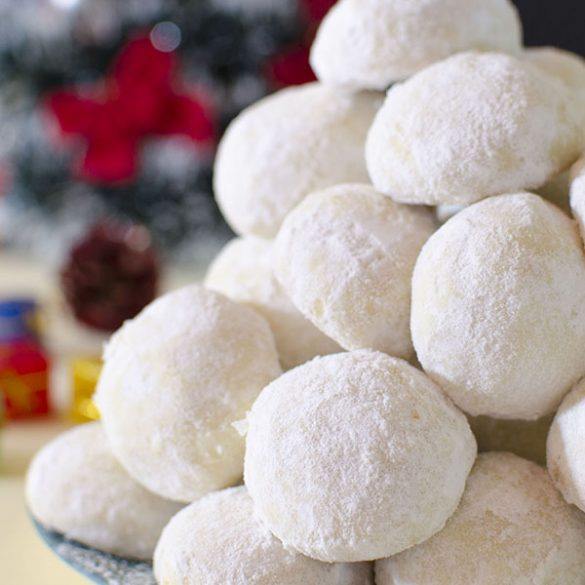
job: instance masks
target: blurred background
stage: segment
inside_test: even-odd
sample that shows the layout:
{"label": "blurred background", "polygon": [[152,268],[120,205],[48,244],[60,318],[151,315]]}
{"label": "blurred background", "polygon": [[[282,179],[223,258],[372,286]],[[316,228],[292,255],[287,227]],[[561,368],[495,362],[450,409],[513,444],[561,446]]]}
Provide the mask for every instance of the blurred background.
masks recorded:
{"label": "blurred background", "polygon": [[[213,255],[232,235],[220,216],[212,195],[212,168],[216,144],[230,120],[248,105],[275,90],[315,79],[308,63],[309,48],[321,19],[336,0],[0,0],[0,428],[0,553],[0,582],[21,585],[84,582],[54,558],[33,535],[25,513],[22,491],[24,471],[34,450],[65,427],[97,417],[91,398],[100,367],[101,348],[110,333],[161,292],[198,279]],[[585,2],[574,0],[516,0],[523,17],[527,46],[555,45],[585,55]]]}
{"label": "blurred background", "polygon": [[211,173],[214,148],[226,125],[240,110],[277,88],[314,79],[308,64],[308,50],[317,25],[334,0],[24,0],[0,1],[0,120],[1,206],[0,233],[10,244],[54,260],[62,258],[67,246],[100,217],[112,217],[146,226],[157,246],[168,255],[188,261],[205,261],[213,247],[230,235],[211,197]]}

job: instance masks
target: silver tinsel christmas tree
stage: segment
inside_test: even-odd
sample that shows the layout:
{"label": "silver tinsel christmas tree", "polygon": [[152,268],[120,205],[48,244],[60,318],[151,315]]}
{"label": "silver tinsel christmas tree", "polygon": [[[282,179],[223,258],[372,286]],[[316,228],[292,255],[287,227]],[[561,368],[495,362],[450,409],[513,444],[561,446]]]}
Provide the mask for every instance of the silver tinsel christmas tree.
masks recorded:
{"label": "silver tinsel christmas tree", "polygon": [[[14,245],[39,247],[46,256],[49,234],[56,256],[98,216],[110,215],[147,225],[160,246],[196,257],[230,235],[217,210],[210,190],[214,145],[230,120],[243,108],[273,90],[288,84],[308,82],[313,76],[303,55],[318,23],[315,15],[334,2],[319,0],[60,0],[0,0],[0,129],[3,139],[0,149],[0,229],[3,239]],[[185,108],[172,119],[160,113],[168,91],[179,96],[170,107],[165,100],[165,110]],[[127,112],[143,111],[142,118],[126,128]],[[198,131],[199,125],[212,124],[213,139]],[[141,66],[152,82],[145,84]],[[287,61],[291,49],[296,57]]]}

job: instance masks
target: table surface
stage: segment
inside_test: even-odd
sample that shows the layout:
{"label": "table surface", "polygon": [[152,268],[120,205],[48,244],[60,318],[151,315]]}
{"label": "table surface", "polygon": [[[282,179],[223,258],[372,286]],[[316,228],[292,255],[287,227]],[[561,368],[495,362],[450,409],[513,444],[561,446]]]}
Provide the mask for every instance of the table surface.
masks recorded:
{"label": "table surface", "polygon": [[[9,424],[0,430],[0,582],[13,585],[87,585],[88,580],[77,573],[58,558],[39,537],[26,511],[24,497],[24,476],[31,458],[43,445],[67,428],[62,416],[53,419]],[[0,297],[27,295],[38,299],[46,310],[48,321],[46,328],[46,341],[56,365],[52,378],[52,399],[60,412],[67,408],[68,396],[67,378],[65,365],[71,357],[83,353],[99,355],[104,338],[80,327],[69,317],[64,309],[54,271],[40,262],[0,252]],[[163,281],[163,290],[169,290],[201,279],[201,269],[190,270],[184,268],[168,270]]]}
{"label": "table surface", "polygon": [[45,544],[38,536],[26,512],[24,496],[24,472],[32,455],[45,443],[64,429],[64,424],[57,420],[38,423],[12,424],[1,432],[0,437],[0,571],[2,582],[11,585],[83,585],[89,582],[62,562]]}

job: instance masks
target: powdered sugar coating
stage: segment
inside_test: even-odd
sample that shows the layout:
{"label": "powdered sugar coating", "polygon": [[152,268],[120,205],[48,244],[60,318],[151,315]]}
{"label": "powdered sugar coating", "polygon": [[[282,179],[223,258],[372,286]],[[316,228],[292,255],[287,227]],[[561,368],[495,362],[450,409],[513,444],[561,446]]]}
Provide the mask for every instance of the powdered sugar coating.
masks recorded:
{"label": "powdered sugar coating", "polygon": [[285,374],[265,388],[250,412],[245,464],[245,481],[259,517],[284,544],[310,557],[329,562],[355,562],[389,556],[423,541],[440,530],[457,506],[476,454],[476,444],[465,418],[424,374],[405,362],[378,352],[361,350],[318,358]]}
{"label": "powdered sugar coating", "polygon": [[572,168],[570,174],[570,205],[573,215],[578,223],[582,238],[585,240],[585,158],[581,158]]}
{"label": "powdered sugar coating", "polygon": [[534,48],[527,48],[523,57],[550,75],[559,79],[569,87],[574,90],[585,90],[585,60],[580,55],[555,47],[538,47]]}
{"label": "powdered sugar coating", "polygon": [[368,176],[365,163],[364,150],[366,135],[381,101],[381,95],[372,93],[354,94],[339,92],[315,83],[280,91],[258,102],[246,110],[233,121],[220,143],[215,166],[214,188],[218,203],[226,219],[237,233],[270,238],[275,236],[285,216],[310,192],[340,183],[351,181],[367,181]]}
{"label": "powdered sugar coating", "polygon": [[173,500],[190,502],[211,491],[232,485],[242,476],[244,441],[231,424],[242,419],[264,386],[281,373],[273,336],[265,319],[248,307],[234,303],[221,295],[198,286],[189,286],[159,298],[114,335],[104,354],[105,364],[97,389],[97,403],[102,415],[104,427],[114,453],[129,473],[151,491]]}
{"label": "powdered sugar coating", "polygon": [[366,145],[367,166],[374,186],[394,199],[405,203],[444,204],[468,204],[492,195],[539,187],[572,164],[578,157],[583,146],[582,115],[574,95],[561,83],[527,62],[506,55],[493,53],[463,53],[436,64],[391,89],[371,128]]}
{"label": "powdered sugar coating", "polygon": [[102,429],[99,423],[90,423],[67,431],[45,446],[34,458],[29,469],[26,485],[26,496],[29,509],[35,518],[47,528],[63,534],[68,538],[109,553],[139,559],[151,559],[158,539],[162,530],[172,516],[180,510],[181,506],[150,493],[128,475],[112,454]]}
{"label": "powdered sugar coating", "polygon": [[325,355],[341,351],[340,346],[324,334],[299,312],[288,297],[274,276],[272,270],[273,242],[250,236],[243,238],[236,238],[227,244],[209,268],[205,281],[207,287],[223,294],[235,301],[247,304],[259,312],[269,323],[274,335],[282,367],[286,370],[306,362],[319,355]]}
{"label": "powdered sugar coating", "polygon": [[543,71],[561,81],[575,96],[581,115],[581,123],[582,131],[585,135],[585,59],[577,54],[553,47],[526,48],[525,58]]}
{"label": "powdered sugar coating", "polygon": [[553,421],[547,440],[547,464],[549,473],[558,490],[562,493],[567,502],[578,506],[581,510],[585,510],[585,456],[583,452],[583,446],[585,439],[585,380],[581,380],[564,399]]}
{"label": "powdered sugar coating", "polygon": [[515,7],[507,0],[416,0],[340,0],[327,15],[320,27],[311,54],[311,63],[321,81],[330,84],[355,88],[385,89],[394,81],[406,78],[424,68],[457,52],[474,49],[519,52],[521,43],[521,24]]}
{"label": "powdered sugar coating", "polygon": [[462,584],[485,585],[582,585],[585,568],[585,517],[577,510],[567,505],[558,494],[544,470],[535,464],[508,453],[487,453],[479,456],[468,480],[461,504],[442,532],[421,545],[391,558],[376,562],[376,585],[447,585]]}
{"label": "powdered sugar coating", "polygon": [[499,418],[535,419],[552,412],[572,386],[585,372],[585,257],[575,224],[556,207],[533,194],[522,193],[495,197],[469,207],[452,218],[431,237],[421,252],[414,271],[411,327],[415,349],[424,369],[462,409],[473,415],[483,414]]}
{"label": "powdered sugar coating", "polygon": [[372,566],[368,563],[350,565],[321,563],[287,549],[266,529],[254,515],[252,502],[245,488],[241,487],[213,493],[187,507],[172,520],[164,531],[156,551],[154,567],[158,583],[165,585],[304,585],[312,584],[329,585],[373,585]]}
{"label": "powdered sugar coating", "polygon": [[409,324],[412,269],[421,248],[436,227],[430,211],[397,204],[365,183],[336,186],[310,195],[285,220],[275,244],[275,274],[296,307],[319,328],[347,350],[371,348],[404,358],[413,356]]}

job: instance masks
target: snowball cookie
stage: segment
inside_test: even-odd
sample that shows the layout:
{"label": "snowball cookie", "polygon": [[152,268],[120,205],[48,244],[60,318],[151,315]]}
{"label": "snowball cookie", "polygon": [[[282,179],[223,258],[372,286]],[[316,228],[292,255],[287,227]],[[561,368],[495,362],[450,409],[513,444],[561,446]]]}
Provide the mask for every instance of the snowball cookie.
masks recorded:
{"label": "snowball cookie", "polygon": [[552,47],[542,47],[538,48],[530,48],[525,51],[525,58],[543,71],[559,80],[563,83],[573,92],[578,101],[582,117],[582,127],[585,132],[585,59],[579,55],[568,51]]}
{"label": "snowball cookie", "polygon": [[166,585],[354,585],[373,585],[372,567],[370,563],[347,564],[328,564],[313,560],[285,548],[261,523],[254,515],[252,502],[245,488],[241,487],[213,493],[192,504],[174,517],[164,531],[155,553],[154,568],[157,582]]}
{"label": "snowball cookie", "polygon": [[552,423],[553,415],[551,414],[536,420],[517,420],[497,419],[485,416],[468,417],[470,426],[476,438],[480,452],[499,451],[507,451],[544,466],[546,462],[546,445],[548,432]]}
{"label": "snowball cookie", "polygon": [[585,238],[585,158],[583,158],[575,164],[571,170],[570,175],[570,205],[573,215],[578,222],[582,238]]}
{"label": "snowball cookie", "polygon": [[401,0],[340,0],[323,20],[312,49],[311,63],[320,80],[326,83],[357,88],[386,89],[391,82],[406,78],[433,63],[458,52],[473,49],[520,52],[522,31],[517,11],[509,0],[419,0],[412,2]]}
{"label": "snowball cookie", "polygon": [[275,249],[275,272],[286,292],[301,312],[326,334],[348,350],[367,348],[379,350],[399,357],[408,358],[413,354],[409,325],[412,270],[420,249],[436,228],[431,211],[396,204],[365,183],[336,186],[310,195],[287,217],[277,238]]}
{"label": "snowball cookie", "polygon": [[271,241],[250,236],[243,238],[237,238],[228,243],[209,268],[205,282],[207,287],[221,293],[235,301],[248,304],[266,318],[274,334],[281,364],[285,370],[306,362],[318,355],[325,355],[342,351],[340,346],[320,331],[296,309],[272,273],[272,257],[273,245]]}
{"label": "snowball cookie", "polygon": [[115,334],[105,350],[104,367],[97,388],[97,404],[102,416],[104,427],[114,453],[129,473],[151,491],[173,500],[190,502],[211,491],[233,484],[242,476],[244,441],[231,424],[243,418],[262,388],[281,373],[273,336],[265,319],[248,307],[234,303],[221,295],[198,286],[189,286],[159,298]]}
{"label": "snowball cookie", "polygon": [[315,559],[332,562],[349,562],[371,560],[394,554],[425,540],[440,530],[457,507],[476,454],[476,444],[465,417],[423,373],[403,361],[378,352],[361,350],[318,358],[288,372],[268,386],[255,403],[249,416],[245,468],[245,481],[260,519],[285,545]]}
{"label": "snowball cookie", "polygon": [[579,156],[583,143],[580,112],[574,95],[561,83],[527,62],[503,54],[471,52],[457,55],[430,67],[389,91],[385,103],[377,115],[367,139],[366,156],[370,176],[377,189],[400,202],[431,204],[469,204],[491,195],[539,187],[572,164]]}
{"label": "snowball cookie", "polygon": [[582,510],[585,510],[585,453],[583,453],[583,446],[585,438],[585,380],[581,380],[575,387],[564,399],[555,417],[550,430],[547,443],[547,462],[549,473],[556,486],[563,495],[566,501],[577,506]]}
{"label": "snowball cookie", "polygon": [[553,412],[571,387],[585,372],[585,257],[574,222],[555,206],[533,194],[521,193],[495,197],[469,207],[448,221],[429,240],[420,254],[414,272],[411,328],[416,352],[423,368],[463,410],[474,416],[481,415],[510,419],[536,419]]}
{"label": "snowball cookie", "polygon": [[585,61],[580,55],[561,49],[552,47],[527,48],[524,54],[526,59],[549,74],[559,79],[568,86],[573,89],[578,91],[585,90]]}
{"label": "snowball cookie", "polygon": [[535,464],[508,453],[481,454],[471,474],[460,506],[442,531],[423,544],[389,559],[376,562],[376,585],[582,585],[585,572],[585,516],[565,503],[542,468]]}
{"label": "snowball cookie", "polygon": [[283,90],[261,100],[240,114],[229,126],[219,146],[215,165],[214,188],[218,203],[227,221],[237,233],[270,238],[275,236],[285,216],[310,192],[343,182],[368,180],[364,154],[366,135],[381,101],[380,95],[371,93],[347,94],[314,83]]}
{"label": "snowball cookie", "polygon": [[26,485],[26,495],[28,507],[34,517],[48,529],[64,534],[68,538],[103,551],[121,556],[142,559],[151,559],[158,539],[164,527],[181,506],[152,494],[131,478],[113,456],[101,427],[99,423],[90,423],[67,431],[45,446],[34,458],[29,469]]}

